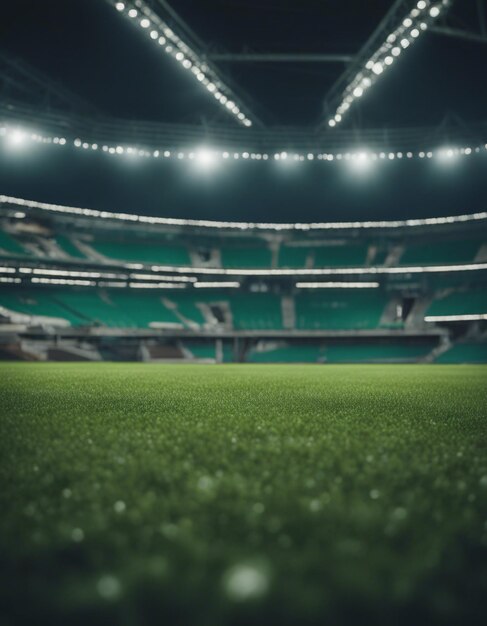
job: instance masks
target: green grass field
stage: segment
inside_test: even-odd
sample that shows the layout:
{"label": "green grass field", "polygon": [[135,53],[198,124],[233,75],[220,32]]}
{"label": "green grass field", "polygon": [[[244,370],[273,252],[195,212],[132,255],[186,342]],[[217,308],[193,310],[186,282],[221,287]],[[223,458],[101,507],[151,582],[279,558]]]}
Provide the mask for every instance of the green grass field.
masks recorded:
{"label": "green grass field", "polygon": [[487,623],[487,366],[223,366],[116,364],[0,364],[0,623],[4,626],[21,624],[145,626],[151,624],[214,626],[227,625],[394,625]]}

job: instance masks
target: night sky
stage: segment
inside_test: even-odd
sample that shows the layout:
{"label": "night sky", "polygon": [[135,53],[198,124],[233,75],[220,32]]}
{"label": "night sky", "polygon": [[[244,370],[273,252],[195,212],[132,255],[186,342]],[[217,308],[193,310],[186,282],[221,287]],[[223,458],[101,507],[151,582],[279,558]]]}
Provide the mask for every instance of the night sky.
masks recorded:
{"label": "night sky", "polygon": [[[281,221],[294,220],[399,218],[480,211],[487,207],[487,153],[445,164],[431,161],[379,163],[364,172],[357,172],[344,163],[331,164],[235,163],[226,163],[207,171],[197,171],[190,162],[174,163],[147,160],[128,162],[103,155],[41,146],[13,153],[0,144],[0,192],[45,201],[168,216]],[[105,116],[187,124],[235,124],[214,100],[171,59],[161,55],[141,33],[103,0],[17,0],[2,8],[0,28],[0,50],[19,58],[91,104]],[[325,52],[356,53],[392,3],[385,0],[174,0],[172,5],[213,51]],[[440,124],[447,117],[460,125],[484,120],[487,103],[487,46],[427,33],[364,97],[347,123],[350,128],[385,128]],[[224,68],[266,125],[314,126],[321,117],[324,97],[344,67],[339,64],[312,65],[224,64]],[[475,0],[457,0],[449,19],[455,27],[475,28]],[[465,146],[486,139],[465,135]]]}

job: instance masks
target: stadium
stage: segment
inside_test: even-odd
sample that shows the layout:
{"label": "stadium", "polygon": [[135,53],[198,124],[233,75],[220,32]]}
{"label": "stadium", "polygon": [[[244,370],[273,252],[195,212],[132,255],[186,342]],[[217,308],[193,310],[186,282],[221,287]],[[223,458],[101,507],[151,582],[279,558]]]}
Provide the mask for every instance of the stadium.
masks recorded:
{"label": "stadium", "polygon": [[0,624],[147,624],[222,625],[482,624],[487,618],[487,150],[486,90],[482,80],[487,33],[486,0],[404,0],[348,3],[157,0],[52,2],[47,6],[25,0],[7,7],[0,31],[0,476]]}

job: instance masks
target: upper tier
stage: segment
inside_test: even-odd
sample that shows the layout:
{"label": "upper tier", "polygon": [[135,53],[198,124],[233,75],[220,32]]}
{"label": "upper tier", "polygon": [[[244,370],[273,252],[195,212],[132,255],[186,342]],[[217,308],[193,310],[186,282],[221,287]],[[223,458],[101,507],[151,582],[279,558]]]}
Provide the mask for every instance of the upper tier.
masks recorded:
{"label": "upper tier", "polygon": [[487,261],[487,213],[456,217],[406,221],[346,223],[296,224],[292,225],[203,222],[192,220],[171,220],[107,213],[89,210],[26,202],[0,196],[0,258],[24,258],[110,265],[127,265],[229,269],[268,270],[273,269],[308,270],[328,268],[400,267],[471,264]]}

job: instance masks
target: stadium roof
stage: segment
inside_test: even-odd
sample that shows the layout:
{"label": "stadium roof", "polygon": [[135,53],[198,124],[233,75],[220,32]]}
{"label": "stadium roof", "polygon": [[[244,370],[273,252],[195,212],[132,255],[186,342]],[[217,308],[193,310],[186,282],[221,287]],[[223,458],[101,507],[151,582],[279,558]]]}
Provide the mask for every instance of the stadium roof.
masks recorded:
{"label": "stadium roof", "polygon": [[[486,0],[355,0],[322,2],[318,0],[177,0],[84,0],[80,2],[18,0],[4,6],[0,28],[0,119],[30,121],[34,130],[55,136],[64,126],[72,142],[79,128],[86,128],[86,141],[149,143],[155,136],[188,143],[194,135],[196,147],[218,140],[218,148],[235,150],[245,141],[240,150],[309,149],[339,150],[347,148],[377,150],[420,150],[485,145],[487,86],[482,79],[487,39]],[[124,210],[139,204],[141,213],[150,213],[147,197],[171,199],[163,214],[196,218],[257,220],[263,209],[270,212],[265,221],[407,218],[484,211],[487,198],[477,171],[484,169],[485,155],[470,166],[463,181],[440,183],[422,180],[423,175],[404,166],[400,177],[374,188],[364,197],[363,182],[357,195],[335,170],[314,172],[304,181],[289,173],[285,185],[277,185],[269,168],[258,174],[250,196],[249,181],[243,173],[235,186],[228,181],[192,190],[166,169],[161,177],[161,166],[148,166],[128,195],[116,165],[103,163],[104,181],[111,188],[100,191],[100,156],[81,167],[77,156],[56,158],[42,164],[42,173],[9,158],[1,180],[3,193],[37,198],[44,201],[105,207],[118,205]],[[86,176],[95,182],[90,190],[80,188]],[[60,188],[59,177],[71,182]],[[399,196],[392,206],[391,190]],[[435,206],[427,199],[434,193]],[[410,189],[413,178],[416,194]]]}
{"label": "stadium roof", "polygon": [[[163,0],[145,2],[181,34],[189,28],[206,54],[231,81],[266,125],[312,126],[320,120],[327,94],[344,69],[344,61],[355,56],[393,5],[398,5],[396,22],[416,2],[377,0],[367,2],[356,0],[322,2],[318,0],[179,0],[170,4]],[[221,107],[170,58],[159,54],[148,38],[113,9],[109,2],[86,0],[80,2],[17,0],[2,8],[2,51],[22,60],[79,96],[106,115],[164,122],[199,123],[204,120],[232,123]],[[455,1],[444,20],[456,31],[478,34],[467,39],[428,31],[361,102],[350,124],[371,127],[439,124],[447,114],[456,115],[469,122],[483,120],[487,102],[487,88],[482,78],[486,38],[479,15],[484,0]],[[168,6],[179,13],[168,13]],[[442,26],[438,21],[431,31]]]}

